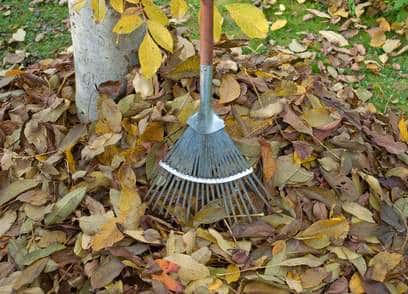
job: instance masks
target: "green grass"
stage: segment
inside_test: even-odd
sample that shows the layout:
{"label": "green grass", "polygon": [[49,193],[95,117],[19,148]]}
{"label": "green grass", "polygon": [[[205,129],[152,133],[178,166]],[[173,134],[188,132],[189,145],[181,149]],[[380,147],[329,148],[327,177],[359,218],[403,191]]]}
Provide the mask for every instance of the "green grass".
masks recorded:
{"label": "green grass", "polygon": [[[285,27],[277,31],[271,32],[266,41],[258,40],[252,40],[249,44],[252,50],[244,50],[244,52],[251,53],[258,49],[257,53],[267,53],[266,45],[272,40],[277,44],[283,46],[287,45],[294,39],[300,39],[305,33],[316,33],[320,30],[329,30],[338,31],[338,26],[330,23],[328,19],[316,17],[307,21],[303,21],[303,16],[308,13],[307,9],[315,9],[326,12],[326,8],[321,3],[313,1],[308,1],[303,4],[299,4],[294,0],[278,0],[278,2],[270,8],[263,10],[269,21],[273,22],[280,18],[285,18],[288,22]],[[396,70],[392,68],[392,64],[399,64],[401,68],[400,73],[404,75],[408,74],[408,59],[405,54],[397,57],[391,57],[388,62],[381,70],[379,74],[375,74],[362,65],[361,69],[359,73],[366,75],[363,81],[351,85],[355,88],[363,87],[371,89],[373,93],[372,101],[380,112],[391,108],[396,108],[408,113],[408,79],[402,78]],[[372,48],[369,44],[370,42],[370,37],[364,30],[360,30],[359,34],[351,40],[351,44],[362,43],[367,50],[366,60],[374,60],[381,64],[377,57],[383,53],[381,49]],[[198,24],[197,17],[199,6],[199,0],[189,0],[192,17],[187,24],[191,32],[192,38],[198,38]],[[228,37],[238,37],[242,36],[238,28],[228,16],[228,14],[223,13],[225,17],[223,30]],[[408,15],[405,11],[394,12],[387,13],[386,17],[390,20],[397,21],[403,21]],[[317,51],[317,58],[316,62],[320,60],[327,64],[327,60],[325,56],[319,52],[319,44],[312,44],[311,48]],[[362,22],[370,27],[375,26],[375,18],[365,17]],[[231,0],[220,0],[216,2],[218,7],[225,12],[222,6],[235,1]],[[276,15],[279,11],[279,4],[283,4],[286,8],[281,15]],[[387,38],[393,38],[392,33],[387,33]],[[398,38],[403,40],[402,36],[393,36]],[[317,69],[316,64],[312,64],[313,68]],[[405,40],[402,45],[407,45]]]}
{"label": "green grass", "polygon": [[[68,10],[66,5],[60,6],[56,3],[59,1],[45,1],[48,3],[42,3],[34,5],[30,8],[30,0],[1,0],[0,5],[3,9],[0,12],[0,33],[2,42],[0,42],[0,60],[2,60],[6,52],[13,52],[17,49],[25,49],[31,56],[25,59],[25,63],[29,63],[39,59],[53,57],[60,50],[70,45],[71,41],[69,32],[64,22],[68,17]],[[8,44],[8,41],[14,32],[23,27],[27,34],[24,42]],[[43,32],[45,35],[41,41],[37,42],[35,40],[36,35]],[[7,10],[11,10],[11,14],[8,16],[3,15]],[[11,8],[6,9],[7,5]]]}

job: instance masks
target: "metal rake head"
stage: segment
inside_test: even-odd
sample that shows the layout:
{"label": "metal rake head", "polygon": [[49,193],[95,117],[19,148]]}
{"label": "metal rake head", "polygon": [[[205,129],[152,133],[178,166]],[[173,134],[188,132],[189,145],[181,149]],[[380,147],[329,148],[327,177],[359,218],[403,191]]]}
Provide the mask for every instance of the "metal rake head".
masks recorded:
{"label": "metal rake head", "polygon": [[196,213],[208,203],[217,200],[221,201],[228,216],[238,222],[239,216],[246,216],[251,220],[251,216],[260,213],[259,209],[254,201],[255,197],[261,199],[265,205],[270,206],[268,200],[268,193],[254,173],[252,169],[226,132],[222,129],[210,134],[202,134],[189,127],[167,155],[159,164],[159,170],[145,198],[153,210],[157,210],[166,217],[176,207],[180,207],[184,212],[187,220],[192,213]]}

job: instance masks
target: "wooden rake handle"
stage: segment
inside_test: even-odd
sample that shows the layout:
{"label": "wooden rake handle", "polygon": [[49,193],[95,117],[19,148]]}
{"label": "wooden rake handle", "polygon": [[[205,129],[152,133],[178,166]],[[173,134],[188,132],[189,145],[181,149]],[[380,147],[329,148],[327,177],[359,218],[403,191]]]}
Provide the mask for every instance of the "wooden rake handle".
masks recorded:
{"label": "wooden rake handle", "polygon": [[212,60],[214,43],[213,36],[213,0],[201,0],[200,21],[200,65],[212,65]]}

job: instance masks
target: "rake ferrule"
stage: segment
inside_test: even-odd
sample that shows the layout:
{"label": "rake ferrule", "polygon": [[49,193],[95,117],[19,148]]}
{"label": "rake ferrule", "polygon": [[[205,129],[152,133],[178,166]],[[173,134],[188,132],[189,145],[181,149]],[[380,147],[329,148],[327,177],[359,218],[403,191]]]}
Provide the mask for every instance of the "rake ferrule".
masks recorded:
{"label": "rake ferrule", "polygon": [[224,121],[217,116],[213,110],[211,105],[212,101],[212,65],[200,65],[200,107],[199,112],[190,117],[188,121],[188,125],[195,129],[198,133],[203,134],[210,134],[224,128]]}

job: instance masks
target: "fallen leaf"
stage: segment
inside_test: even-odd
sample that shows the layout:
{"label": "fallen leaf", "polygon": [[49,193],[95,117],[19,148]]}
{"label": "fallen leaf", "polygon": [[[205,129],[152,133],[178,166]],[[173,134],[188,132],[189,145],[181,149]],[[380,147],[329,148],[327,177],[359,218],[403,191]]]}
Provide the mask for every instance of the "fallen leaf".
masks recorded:
{"label": "fallen leaf", "polygon": [[287,22],[287,20],[285,19],[280,19],[276,20],[276,21],[272,23],[270,30],[272,31],[276,31],[286,26]]}
{"label": "fallen leaf", "polygon": [[401,45],[401,41],[398,39],[390,39],[386,40],[382,47],[383,49],[386,53],[390,53],[395,50]]}
{"label": "fallen leaf", "polygon": [[82,187],[74,190],[65,195],[64,197],[57,201],[53,208],[51,213],[46,216],[44,222],[48,225],[59,223],[63,221],[67,217],[75,210],[85,196],[87,191],[87,187]]}
{"label": "fallen leaf", "polygon": [[349,287],[352,294],[362,294],[366,293],[364,288],[362,280],[359,274],[358,273],[354,273],[350,279],[349,283]]}
{"label": "fallen leaf", "polygon": [[40,181],[32,179],[25,179],[17,181],[16,181],[7,186],[0,191],[0,205],[2,205],[15,198],[22,193],[35,187],[40,183]]}
{"label": "fallen leaf", "polygon": [[367,31],[371,38],[370,42],[370,46],[377,48],[382,47],[386,41],[386,36],[384,30],[378,27],[376,27],[368,30]]}
{"label": "fallen leaf", "polygon": [[240,277],[240,270],[238,266],[234,264],[229,264],[227,268],[225,274],[225,280],[226,280],[228,284],[238,281]]}
{"label": "fallen leaf", "polygon": [[223,205],[216,205],[218,204],[211,205],[211,203],[210,203],[204,207],[198,212],[195,215],[193,219],[193,224],[196,228],[202,224],[210,224],[215,223],[227,217],[227,214],[222,206]]}
{"label": "fallen leaf", "polygon": [[153,83],[152,79],[145,79],[141,74],[137,73],[136,74],[132,82],[132,84],[135,90],[135,92],[139,94],[144,98],[151,96],[154,94],[154,90]]}
{"label": "fallen leaf", "polygon": [[283,101],[279,98],[274,96],[269,93],[264,93],[253,105],[251,110],[250,111],[250,117],[258,119],[263,119],[272,117],[280,113],[284,110],[284,101]]}
{"label": "fallen leaf", "polygon": [[290,258],[283,261],[278,264],[280,266],[289,266],[289,267],[302,265],[306,265],[309,267],[317,267],[322,265],[328,257],[329,256],[323,256],[319,258],[313,255],[309,254],[304,256],[295,258]]}
{"label": "fallen leaf", "polygon": [[313,133],[312,129],[306,125],[302,119],[289,107],[287,107],[286,111],[282,119],[297,131],[305,134],[312,135]]}
{"label": "fallen leaf", "polygon": [[333,239],[341,240],[345,239],[349,231],[350,227],[347,221],[344,217],[336,217],[330,219],[324,220],[320,220],[314,223],[305,230],[298,234],[297,238],[302,240],[309,246],[316,249],[321,249],[328,246]]}
{"label": "fallen leaf", "polygon": [[21,274],[15,281],[13,287],[13,289],[17,290],[24,286],[25,285],[31,284],[43,271],[47,264],[49,260],[48,258],[44,258],[35,262],[23,270]]}
{"label": "fallen leaf", "polygon": [[302,116],[301,116],[303,120],[305,120],[308,124],[310,126],[314,128],[319,128],[329,124],[333,122],[335,120],[330,116],[330,112],[327,109],[322,107],[323,108],[313,108],[309,110],[304,111]]}
{"label": "fallen leaf", "polygon": [[390,253],[386,251],[382,251],[376,255],[370,260],[368,265],[372,270],[370,273],[369,278],[376,281],[382,282],[385,280],[387,273],[394,269],[402,260],[402,255],[397,253]]}
{"label": "fallen leaf", "polygon": [[310,172],[303,168],[298,164],[293,161],[292,155],[288,155],[286,156],[281,156],[277,158],[276,164],[277,168],[276,172],[274,176],[274,185],[277,187],[282,187],[286,185],[295,185],[304,184],[311,181],[314,177],[313,173]]}
{"label": "fallen leaf", "polygon": [[24,42],[26,36],[26,32],[23,28],[19,28],[16,32],[12,34],[11,42]]}
{"label": "fallen leaf", "polygon": [[301,274],[301,278],[302,286],[305,288],[312,288],[316,287],[321,284],[322,281],[330,275],[330,273],[325,271],[324,268],[310,268],[312,269],[308,269],[303,273]]}
{"label": "fallen leaf", "polygon": [[11,227],[16,220],[17,218],[17,214],[16,212],[12,210],[8,210],[1,216],[0,221],[0,237],[2,237]]}
{"label": "fallen leaf", "polygon": [[110,256],[104,259],[92,273],[90,277],[90,281],[93,289],[97,289],[105,286],[112,282],[121,272],[126,266],[118,259]]}
{"label": "fallen leaf", "polygon": [[336,33],[332,31],[324,30],[319,31],[319,33],[330,42],[333,43],[342,47],[344,46],[348,46],[349,44],[349,42],[340,34]]}
{"label": "fallen leaf", "polygon": [[330,15],[326,13],[319,10],[313,9],[305,9],[309,12],[314,15],[319,17],[324,18],[330,19],[331,17]]}
{"label": "fallen leaf", "polygon": [[211,276],[210,275],[209,269],[204,265],[194,260],[191,256],[183,254],[174,254],[165,258],[165,260],[171,261],[179,266],[180,268],[178,272],[180,279],[187,282],[197,280],[204,278]]}
{"label": "fallen leaf", "polygon": [[118,222],[120,221],[115,217],[111,217],[102,225],[99,232],[93,237],[92,242],[92,247],[94,251],[98,251],[100,250],[111,246],[124,238],[124,236],[119,230],[117,227]]}
{"label": "fallen leaf", "polygon": [[407,150],[407,145],[403,143],[399,142],[395,142],[393,137],[390,135],[383,135],[376,133],[372,133],[372,136],[374,143],[384,148],[389,152],[396,155],[405,153]]}
{"label": "fallen leaf", "polygon": [[355,202],[343,202],[342,205],[343,210],[355,216],[361,220],[366,221],[371,223],[375,223],[372,212],[371,211]]}
{"label": "fallen leaf", "polygon": [[260,139],[261,151],[261,155],[263,166],[263,178],[265,182],[270,181],[276,172],[277,168],[277,167],[275,159],[273,157],[272,149],[270,143],[268,142],[264,139]]}
{"label": "fallen leaf", "polygon": [[66,248],[63,244],[58,243],[54,243],[43,249],[38,249],[30,252],[23,256],[23,264],[27,266],[32,264],[38,260],[49,256],[54,253],[62,250]]}
{"label": "fallen leaf", "polygon": [[240,86],[236,79],[235,79],[233,75],[226,75],[222,77],[220,89],[220,103],[224,104],[232,102],[240,96],[241,90]]}
{"label": "fallen leaf", "polygon": [[408,143],[408,128],[407,123],[404,117],[401,117],[398,124],[400,139],[402,141]]}
{"label": "fallen leaf", "polygon": [[290,42],[288,46],[290,50],[296,53],[298,53],[303,52],[307,50],[307,48],[301,44],[295,39],[292,39],[291,44]]}

